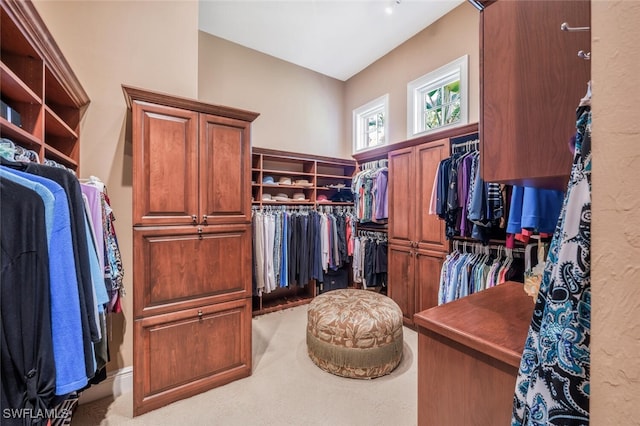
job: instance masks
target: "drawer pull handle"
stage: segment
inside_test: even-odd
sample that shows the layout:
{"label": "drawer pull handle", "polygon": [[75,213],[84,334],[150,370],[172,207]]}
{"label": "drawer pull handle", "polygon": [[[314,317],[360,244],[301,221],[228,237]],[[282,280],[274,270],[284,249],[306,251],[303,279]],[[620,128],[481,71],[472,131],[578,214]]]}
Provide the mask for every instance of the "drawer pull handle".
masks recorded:
{"label": "drawer pull handle", "polygon": [[198,236],[199,240],[202,240],[203,238],[203,229],[200,227],[198,227]]}
{"label": "drawer pull handle", "polygon": [[202,310],[198,310],[198,318],[201,322],[203,319],[203,314]]}
{"label": "drawer pull handle", "polygon": [[193,215],[191,216],[192,218],[192,223],[193,225],[197,225],[197,215]]}
{"label": "drawer pull handle", "polygon": [[208,225],[207,221],[208,217],[207,215],[203,215],[202,220],[202,224],[207,225]]}

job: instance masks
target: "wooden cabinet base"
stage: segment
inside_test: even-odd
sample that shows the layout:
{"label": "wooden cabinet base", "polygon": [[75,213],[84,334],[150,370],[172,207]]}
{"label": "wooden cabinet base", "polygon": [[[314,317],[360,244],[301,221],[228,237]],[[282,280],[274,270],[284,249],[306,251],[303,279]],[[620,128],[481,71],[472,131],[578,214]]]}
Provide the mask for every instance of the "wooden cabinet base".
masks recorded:
{"label": "wooden cabinet base", "polygon": [[251,375],[251,298],[240,300],[195,308],[136,320],[134,327],[134,347],[145,349],[134,353],[134,417],[170,403]]}
{"label": "wooden cabinet base", "polygon": [[511,408],[518,369],[514,367],[430,331],[426,330],[420,332],[418,346],[419,357],[418,384],[419,403],[418,408],[419,426],[465,425],[469,426],[506,425],[510,424]]}
{"label": "wooden cabinet base", "polygon": [[533,304],[530,297],[526,295],[520,283],[507,282],[481,292],[418,313],[414,317],[419,332],[418,353],[418,422],[419,426],[432,425],[463,425],[467,426],[506,425],[510,424],[517,373],[533,310]]}

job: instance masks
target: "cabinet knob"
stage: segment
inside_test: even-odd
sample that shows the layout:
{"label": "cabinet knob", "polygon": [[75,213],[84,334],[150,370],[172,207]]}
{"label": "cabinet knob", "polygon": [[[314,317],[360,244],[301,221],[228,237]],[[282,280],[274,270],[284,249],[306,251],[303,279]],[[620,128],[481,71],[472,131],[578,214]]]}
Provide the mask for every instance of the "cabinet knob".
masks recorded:
{"label": "cabinet knob", "polygon": [[202,240],[203,238],[203,229],[200,227],[199,226],[197,231],[198,233],[199,240]]}
{"label": "cabinet knob", "polygon": [[198,311],[198,318],[201,322],[203,319],[203,313],[201,309],[199,310]]}
{"label": "cabinet knob", "polygon": [[197,225],[197,215],[193,215],[191,216],[192,220],[192,223],[193,225]]}
{"label": "cabinet knob", "polygon": [[207,221],[208,217],[207,215],[203,215],[202,218],[202,224],[204,225],[208,225]]}

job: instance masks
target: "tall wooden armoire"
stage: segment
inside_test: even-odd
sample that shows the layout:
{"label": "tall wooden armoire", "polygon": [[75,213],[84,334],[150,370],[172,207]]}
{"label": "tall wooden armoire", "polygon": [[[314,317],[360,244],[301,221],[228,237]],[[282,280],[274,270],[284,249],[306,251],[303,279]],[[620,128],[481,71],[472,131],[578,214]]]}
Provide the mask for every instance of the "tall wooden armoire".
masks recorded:
{"label": "tall wooden armoire", "polygon": [[250,125],[259,114],[250,112],[123,86],[131,117],[133,154],[134,340],[134,415],[138,415],[251,374],[251,298],[252,294],[251,217],[251,158]]}

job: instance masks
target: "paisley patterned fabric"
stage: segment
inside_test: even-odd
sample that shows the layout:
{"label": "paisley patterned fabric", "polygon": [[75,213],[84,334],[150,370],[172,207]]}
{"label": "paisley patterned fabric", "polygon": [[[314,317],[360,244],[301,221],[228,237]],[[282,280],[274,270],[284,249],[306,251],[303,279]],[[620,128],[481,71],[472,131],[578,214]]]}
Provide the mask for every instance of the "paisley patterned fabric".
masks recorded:
{"label": "paisley patterned fabric", "polygon": [[589,107],[580,107],[578,111],[576,146],[570,180],[558,223],[555,231],[521,361],[516,385],[513,408],[512,425],[587,425],[589,421],[590,367],[590,240],[591,206],[591,115]]}
{"label": "paisley patterned fabric", "polygon": [[390,373],[398,365],[402,357],[403,343],[402,313],[399,307],[391,298],[370,291],[350,289],[327,292],[316,297],[310,304],[308,309],[307,340],[308,353],[313,362],[324,370],[343,377],[362,378],[378,377]]}

